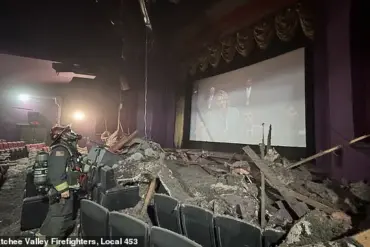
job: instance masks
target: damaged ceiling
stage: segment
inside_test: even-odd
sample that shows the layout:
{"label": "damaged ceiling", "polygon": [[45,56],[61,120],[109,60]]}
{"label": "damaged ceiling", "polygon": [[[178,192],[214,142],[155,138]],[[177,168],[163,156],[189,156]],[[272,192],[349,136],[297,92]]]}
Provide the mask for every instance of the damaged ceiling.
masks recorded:
{"label": "damaged ceiling", "polygon": [[0,82],[8,84],[26,84],[30,83],[34,84],[41,83],[69,83],[73,79],[73,75],[69,73],[63,73],[57,74],[53,67],[53,62],[44,60],[23,57],[0,54]]}
{"label": "damaged ceiling", "polygon": [[[120,69],[125,62],[130,62],[143,56],[143,50],[145,34],[145,27],[139,1],[96,1],[92,0],[72,1],[34,1],[20,2],[7,0],[1,2],[1,12],[0,31],[7,34],[1,36],[0,43],[0,52],[3,53],[49,60],[59,61],[72,64],[79,63],[98,71],[106,69]],[[187,0],[177,1],[158,0],[148,3],[147,7],[153,27],[153,36],[156,41],[172,48],[175,55],[184,58],[199,51],[206,43],[214,40],[227,33],[232,32],[246,25],[250,25],[263,17],[291,4],[295,0],[207,0],[203,1]]]}

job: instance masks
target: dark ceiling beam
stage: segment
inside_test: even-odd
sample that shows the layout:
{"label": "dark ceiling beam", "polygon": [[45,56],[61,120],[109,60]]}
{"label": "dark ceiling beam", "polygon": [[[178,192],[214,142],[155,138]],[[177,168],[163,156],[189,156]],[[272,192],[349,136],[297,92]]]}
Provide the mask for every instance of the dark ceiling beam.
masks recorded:
{"label": "dark ceiling beam", "polygon": [[[213,42],[223,36],[231,33],[253,24],[267,16],[272,14],[285,7],[295,3],[298,0],[251,0],[250,2],[237,8],[203,28],[194,35],[189,36],[189,32],[180,32],[175,44],[175,49],[181,51],[180,57],[185,60],[191,58],[195,55],[198,54],[205,44]],[[194,22],[191,26],[198,30],[200,25],[195,23]],[[184,47],[184,43],[190,49],[179,49],[179,47]]]}

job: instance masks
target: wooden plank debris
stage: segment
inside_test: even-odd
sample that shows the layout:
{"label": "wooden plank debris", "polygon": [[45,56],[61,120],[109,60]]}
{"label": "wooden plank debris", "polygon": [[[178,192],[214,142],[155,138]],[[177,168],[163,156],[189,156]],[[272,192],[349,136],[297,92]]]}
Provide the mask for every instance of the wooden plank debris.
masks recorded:
{"label": "wooden plank debris", "polygon": [[[309,162],[313,160],[321,157],[327,154],[329,154],[343,148],[343,146],[342,145],[338,145],[336,146],[331,148],[320,152],[316,154],[306,158],[288,167],[287,169],[292,169]],[[356,138],[352,140],[347,144],[350,145],[351,145],[358,142],[368,138],[370,137],[370,135],[363,135],[363,136]]]}
{"label": "wooden plank debris", "polygon": [[136,129],[133,133],[126,138],[123,138],[119,141],[112,147],[111,146],[111,151],[114,152],[115,152],[121,149],[128,143],[134,139],[138,133],[138,132]]}
{"label": "wooden plank debris", "polygon": [[243,151],[254,161],[255,165],[259,168],[262,173],[264,173],[270,185],[278,191],[284,198],[294,212],[295,212],[296,216],[301,217],[307,213],[309,211],[302,207],[301,207],[299,203],[291,194],[287,187],[275,176],[273,171],[267,165],[264,160],[260,159],[256,153],[248,146],[244,146],[246,147],[243,147]]}
{"label": "wooden plank debris", "polygon": [[[261,213],[260,214],[261,220],[260,224],[262,229],[264,229],[266,225],[266,204],[265,199],[266,201],[265,186],[265,176],[263,172],[261,171],[260,170],[261,176],[261,194],[260,198],[261,210],[260,208]],[[262,142],[260,146],[260,151],[262,161],[265,157],[265,152],[264,127],[264,122],[262,125]]]}
{"label": "wooden plank debris", "polygon": [[370,246],[370,229],[369,229],[352,236],[351,239],[352,239],[358,243],[359,244],[360,244],[365,247],[368,246]]}
{"label": "wooden plank debris", "polygon": [[229,160],[249,161],[251,161],[251,160],[248,156],[244,154],[240,154],[234,153],[235,154],[222,152],[217,152],[193,149],[179,149],[165,148],[164,151],[180,153],[182,152],[186,152],[189,155],[197,155],[201,154],[203,157],[220,159]]}
{"label": "wooden plank debris", "polygon": [[141,210],[141,216],[143,216],[146,212],[148,206],[155,192],[155,191],[157,184],[157,177],[153,177],[151,181],[146,195],[144,201],[144,203]]}
{"label": "wooden plank debris", "polygon": [[289,193],[297,199],[311,206],[321,210],[325,212],[330,214],[334,212],[338,212],[339,210],[336,209],[329,206],[325,205],[297,192],[292,190],[290,190]]}

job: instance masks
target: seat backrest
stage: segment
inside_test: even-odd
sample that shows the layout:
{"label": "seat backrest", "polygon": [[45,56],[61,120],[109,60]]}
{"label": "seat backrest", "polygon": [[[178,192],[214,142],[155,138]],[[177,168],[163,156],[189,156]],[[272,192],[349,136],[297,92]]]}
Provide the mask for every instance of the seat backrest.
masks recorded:
{"label": "seat backrest", "polygon": [[227,247],[243,246],[258,247],[262,247],[262,241],[261,230],[257,227],[235,218],[227,216],[217,216],[214,220],[215,224],[217,241],[218,246]]}
{"label": "seat backrest", "polygon": [[129,187],[117,187],[110,189],[106,191],[100,191],[101,189],[99,188],[100,193],[99,198],[100,204],[106,208],[110,211],[117,211],[122,210],[128,208],[134,207],[140,200],[139,190],[139,186],[131,186]]}
{"label": "seat backrest", "polygon": [[153,227],[151,228],[150,237],[150,246],[153,247],[202,247],[202,246],[191,240],[177,233],[170,231],[170,230],[158,227]]}
{"label": "seat backrest", "polygon": [[216,245],[213,217],[212,212],[196,206],[190,205],[182,205],[180,210],[181,218],[181,222],[184,235],[204,247],[215,247]]}
{"label": "seat backrest", "polygon": [[144,222],[129,215],[117,212],[111,212],[109,215],[109,235],[112,240],[116,240],[121,237],[128,237],[137,238],[139,243],[134,246],[146,247],[150,246],[149,245],[149,226]]}
{"label": "seat backrest", "polygon": [[286,233],[285,231],[281,231],[274,229],[265,229],[262,235],[263,237],[263,247],[268,247],[277,246],[281,241],[285,235]]}
{"label": "seat backrest", "polygon": [[108,224],[109,213],[107,209],[93,201],[89,200],[83,199],[80,205],[80,213],[81,235],[84,237],[97,237],[108,236],[109,231]]}
{"label": "seat backrest", "polygon": [[25,231],[40,228],[47,215],[49,207],[49,204],[48,197],[44,196],[35,196],[31,197],[25,198],[23,200],[21,215],[21,221],[20,223],[21,231]]}
{"label": "seat backrest", "polygon": [[172,231],[177,233],[182,234],[181,220],[180,213],[180,204],[175,198],[162,194],[155,194],[154,197],[154,205],[156,220],[158,224],[158,226]]}
{"label": "seat backrest", "polygon": [[3,151],[4,149],[4,145],[1,141],[0,143],[0,151]]}

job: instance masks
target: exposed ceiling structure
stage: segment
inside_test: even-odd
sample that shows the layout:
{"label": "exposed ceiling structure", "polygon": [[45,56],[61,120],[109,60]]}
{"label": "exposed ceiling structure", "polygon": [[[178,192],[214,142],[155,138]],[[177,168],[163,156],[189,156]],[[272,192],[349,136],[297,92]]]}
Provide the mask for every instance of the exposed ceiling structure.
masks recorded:
{"label": "exposed ceiling structure", "polygon": [[[287,6],[297,2],[297,0],[225,0],[223,1],[219,1],[211,6],[198,18],[193,20],[184,28],[178,31],[172,47],[176,50],[181,50],[181,56],[185,58],[190,57],[199,51],[204,46],[226,35],[256,23],[261,20],[266,16],[270,15]],[[191,50],[185,50],[181,48],[185,45],[192,48]]]}
{"label": "exposed ceiling structure", "polygon": [[[125,63],[131,63],[143,56],[144,50],[145,26],[139,0],[114,0],[110,1],[86,0],[44,1],[40,0],[28,1],[20,1],[5,0],[0,2],[0,32],[4,34],[0,39],[0,53],[31,57],[52,61],[60,61],[69,65],[82,64],[93,72],[98,74],[107,70],[121,70]],[[264,17],[296,1],[295,0],[157,0],[147,1],[146,5],[153,28],[152,38],[156,41],[169,49],[168,53],[183,60],[198,52],[204,45],[226,34],[252,24]]]}
{"label": "exposed ceiling structure", "polygon": [[3,54],[0,54],[0,81],[9,84],[41,83],[68,83],[72,80],[74,75],[72,74],[61,73],[57,74],[53,67],[53,62],[51,61],[29,58],[22,57]]}

